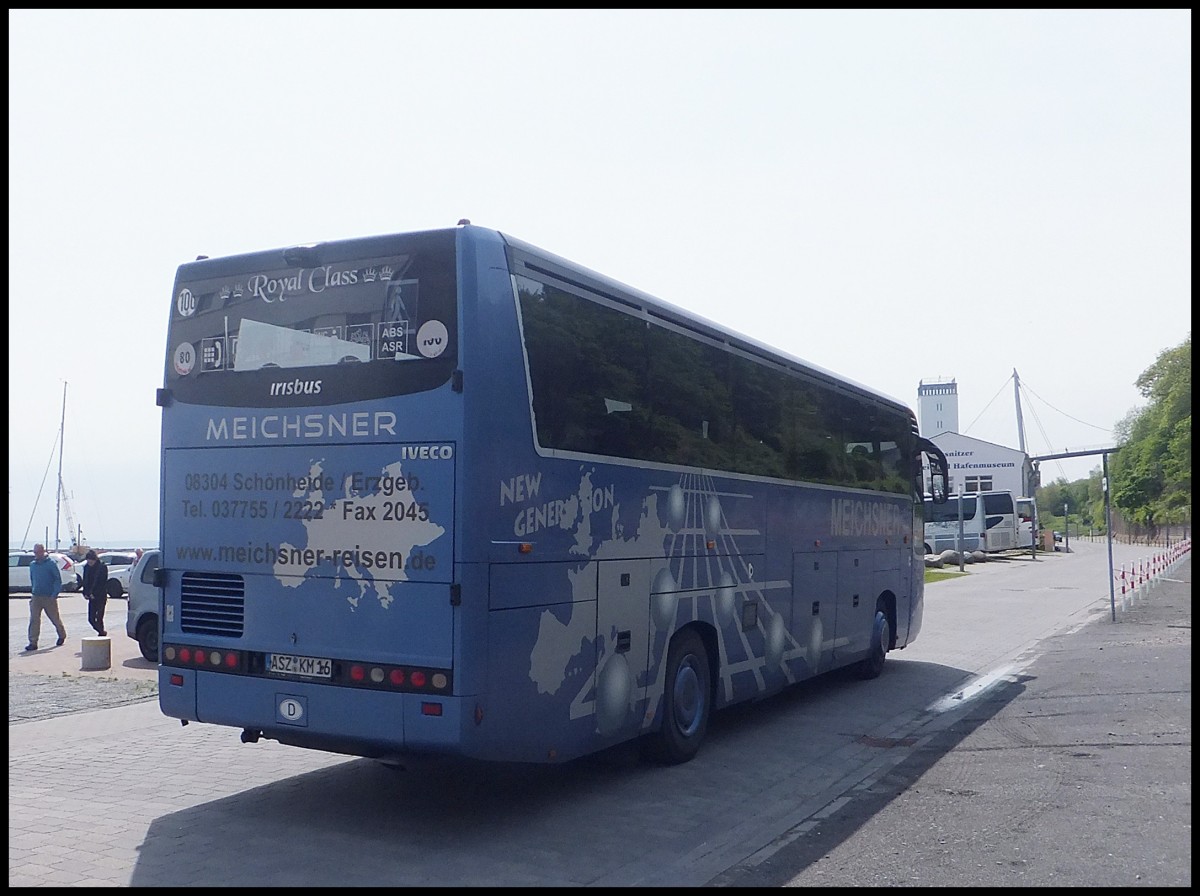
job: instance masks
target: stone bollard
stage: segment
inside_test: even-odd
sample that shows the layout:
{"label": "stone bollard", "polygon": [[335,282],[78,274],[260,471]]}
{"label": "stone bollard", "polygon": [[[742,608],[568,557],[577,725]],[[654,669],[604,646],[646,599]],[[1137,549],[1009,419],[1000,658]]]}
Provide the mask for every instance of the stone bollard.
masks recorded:
{"label": "stone bollard", "polygon": [[111,667],[111,638],[106,636],[95,636],[82,638],[82,654],[81,671],[93,671],[106,670]]}

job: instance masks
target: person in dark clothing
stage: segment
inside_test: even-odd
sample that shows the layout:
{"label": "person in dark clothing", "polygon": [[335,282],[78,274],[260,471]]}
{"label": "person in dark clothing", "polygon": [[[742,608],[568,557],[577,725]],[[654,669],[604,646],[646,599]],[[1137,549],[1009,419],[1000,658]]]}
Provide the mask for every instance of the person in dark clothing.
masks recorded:
{"label": "person in dark clothing", "polygon": [[104,626],[104,616],[107,596],[108,566],[99,557],[95,550],[89,549],[85,556],[86,565],[83,574],[82,591],[88,602],[88,620],[99,636],[107,636]]}

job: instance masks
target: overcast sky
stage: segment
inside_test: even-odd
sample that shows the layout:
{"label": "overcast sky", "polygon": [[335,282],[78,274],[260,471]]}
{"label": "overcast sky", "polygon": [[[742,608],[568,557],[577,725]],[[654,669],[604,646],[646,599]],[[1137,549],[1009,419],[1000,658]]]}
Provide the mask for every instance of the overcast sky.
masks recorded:
{"label": "overcast sky", "polygon": [[[1113,426],[1143,402],[1133,383],[1164,352],[1191,333],[1191,11],[10,11],[10,347],[9,543],[30,545],[56,533],[57,447],[66,382],[66,421],[61,472],[75,522],[91,544],[156,544],[158,528],[159,388],[175,267],[197,257],[453,225],[461,218],[506,232],[902,400],[916,409],[919,382],[954,378],[958,384],[961,432],[1019,448],[1013,370],[1021,381],[1026,450],[1032,455],[1113,445]],[[1086,477],[1100,458],[1043,463],[1043,482]],[[63,548],[72,542],[65,508],[57,514]]]}

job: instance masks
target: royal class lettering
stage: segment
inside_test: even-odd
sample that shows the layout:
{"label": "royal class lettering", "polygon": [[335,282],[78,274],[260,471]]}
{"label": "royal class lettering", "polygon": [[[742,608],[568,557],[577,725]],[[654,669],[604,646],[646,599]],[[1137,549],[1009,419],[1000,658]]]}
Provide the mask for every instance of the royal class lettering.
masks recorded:
{"label": "royal class lettering", "polygon": [[899,535],[902,531],[901,514],[898,506],[881,502],[852,499],[833,499],[831,507],[831,533],[835,536],[888,536]]}
{"label": "royal class lettering", "polygon": [[323,380],[308,380],[297,379],[289,381],[270,384],[270,396],[317,395],[321,393]]}
{"label": "royal class lettering", "polygon": [[[205,438],[208,442],[286,439],[314,439],[338,436],[352,438],[377,438],[384,435],[396,437],[397,417],[393,412],[365,412],[293,415],[271,414],[260,416],[230,416],[208,419]],[[405,446],[406,450],[415,450],[414,446]],[[430,446],[422,446],[428,451]]]}
{"label": "royal class lettering", "polygon": [[267,303],[286,300],[289,295],[293,295],[306,291],[310,293],[318,294],[331,287],[351,286],[360,282],[359,270],[353,269],[339,269],[329,265],[309,270],[306,276],[304,271],[278,276],[259,274],[250,278],[249,287],[251,297],[260,299]]}

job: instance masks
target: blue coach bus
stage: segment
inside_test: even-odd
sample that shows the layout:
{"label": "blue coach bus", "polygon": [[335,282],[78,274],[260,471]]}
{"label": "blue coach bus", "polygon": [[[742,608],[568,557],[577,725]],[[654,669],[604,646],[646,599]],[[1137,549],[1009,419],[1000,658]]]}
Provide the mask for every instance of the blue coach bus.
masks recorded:
{"label": "blue coach bus", "polygon": [[[698,752],[713,710],[763,696],[837,667],[855,666],[866,679],[881,674],[887,651],[911,644],[923,622],[923,489],[944,500],[947,462],[905,405],[504,234],[462,222],[454,228],[323,243],[184,263],[176,271],[162,390],[160,707],[167,716],[242,729],[241,738],[382,759],[433,753],[502,761],[559,763],[635,738],[654,762],[684,763]],[[931,482],[922,483],[921,454],[930,457]]]}

